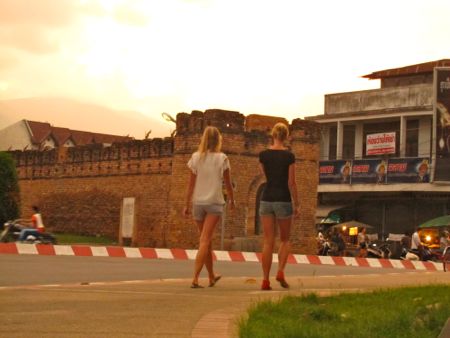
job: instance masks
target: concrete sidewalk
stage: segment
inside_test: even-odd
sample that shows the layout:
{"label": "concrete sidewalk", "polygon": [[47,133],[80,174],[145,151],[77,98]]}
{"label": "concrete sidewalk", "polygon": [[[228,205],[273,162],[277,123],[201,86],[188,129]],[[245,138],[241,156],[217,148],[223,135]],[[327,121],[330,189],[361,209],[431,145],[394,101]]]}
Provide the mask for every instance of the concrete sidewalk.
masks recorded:
{"label": "concrete sidewalk", "polygon": [[[48,286],[6,287],[0,289],[0,337],[177,337],[237,337],[237,322],[243,316],[250,305],[264,299],[278,299],[286,295],[298,295],[310,292],[326,295],[342,292],[357,292],[389,287],[426,285],[433,283],[450,283],[450,273],[438,272],[406,272],[398,273],[394,272],[390,274],[377,275],[302,277],[287,276],[292,288],[288,292],[273,283],[274,291],[259,291],[260,280],[245,277],[233,278],[223,277],[214,288],[190,289],[190,280],[185,279],[134,281],[120,282]],[[206,280],[200,280],[206,286]]]}

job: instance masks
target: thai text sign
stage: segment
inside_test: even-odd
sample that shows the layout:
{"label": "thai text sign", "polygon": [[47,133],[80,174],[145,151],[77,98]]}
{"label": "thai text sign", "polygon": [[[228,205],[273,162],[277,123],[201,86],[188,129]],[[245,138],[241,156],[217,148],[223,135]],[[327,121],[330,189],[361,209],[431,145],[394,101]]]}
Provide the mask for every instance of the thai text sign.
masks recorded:
{"label": "thai text sign", "polygon": [[395,132],[389,132],[385,133],[369,134],[368,133],[366,141],[366,155],[372,155],[391,154],[395,154]]}
{"label": "thai text sign", "polygon": [[386,183],[387,173],[387,164],[384,160],[378,159],[369,159],[365,160],[354,160],[352,164],[352,173],[351,182],[352,184],[363,183],[375,183],[382,184]]}
{"label": "thai text sign", "polygon": [[431,159],[429,158],[417,157],[419,158],[391,158],[387,160],[379,159],[350,160],[320,161],[319,168],[319,184],[380,184],[403,183],[430,183]]}
{"label": "thai text sign", "polygon": [[428,183],[430,179],[429,177],[430,171],[430,158],[401,158],[399,159],[389,159],[388,164],[388,183]]}
{"label": "thai text sign", "polygon": [[349,161],[338,160],[336,161],[321,161],[319,167],[319,179],[321,184],[340,184],[345,183],[349,184],[350,182],[351,167]]}

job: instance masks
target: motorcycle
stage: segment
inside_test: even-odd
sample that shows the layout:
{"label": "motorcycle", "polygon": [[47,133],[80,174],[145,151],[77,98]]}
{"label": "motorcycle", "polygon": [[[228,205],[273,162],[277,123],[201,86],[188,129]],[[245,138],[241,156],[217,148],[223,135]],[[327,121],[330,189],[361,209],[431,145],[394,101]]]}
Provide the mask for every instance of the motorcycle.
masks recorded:
{"label": "motorcycle", "polygon": [[[420,256],[419,251],[418,249],[409,249],[403,248],[400,257],[401,260],[420,260]],[[424,245],[423,247],[422,254],[422,261],[431,261],[436,262],[440,260],[439,254],[432,251],[430,249],[428,246]]]}
{"label": "motorcycle", "polygon": [[391,257],[392,253],[390,249],[389,248],[389,244],[387,243],[383,243],[379,245],[376,243],[370,243],[367,249],[367,257],[372,258],[377,258],[388,259]]}
{"label": "motorcycle", "polygon": [[[0,242],[6,243],[7,242],[13,242],[18,241],[22,229],[27,229],[28,227],[21,225],[18,220],[11,220],[4,223],[3,230],[0,235]],[[41,232],[36,234],[28,235],[24,242],[32,244],[57,244],[57,240],[56,240],[55,236],[50,233],[46,232]]]}

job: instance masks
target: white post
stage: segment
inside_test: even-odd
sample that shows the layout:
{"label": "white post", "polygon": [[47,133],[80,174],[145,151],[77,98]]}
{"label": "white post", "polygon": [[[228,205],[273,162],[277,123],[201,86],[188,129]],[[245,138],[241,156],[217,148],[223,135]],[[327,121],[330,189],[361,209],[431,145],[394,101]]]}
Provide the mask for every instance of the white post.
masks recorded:
{"label": "white post", "polygon": [[343,123],[339,121],[337,123],[337,144],[336,155],[336,159],[342,159],[343,147],[343,133],[344,135],[343,127]]}

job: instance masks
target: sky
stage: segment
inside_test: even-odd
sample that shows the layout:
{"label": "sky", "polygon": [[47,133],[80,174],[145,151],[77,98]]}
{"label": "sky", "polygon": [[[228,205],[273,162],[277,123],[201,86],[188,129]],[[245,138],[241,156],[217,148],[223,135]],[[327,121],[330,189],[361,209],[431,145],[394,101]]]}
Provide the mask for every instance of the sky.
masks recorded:
{"label": "sky", "polygon": [[136,110],[147,116],[160,119],[162,111],[171,114],[216,108],[240,111],[244,114],[264,114],[284,117],[288,119],[323,114],[324,94],[379,88],[379,81],[362,79],[361,76],[380,70],[446,58],[450,58],[450,1],[446,0],[342,0],[289,1],[243,0],[0,0],[0,100],[35,97],[63,97],[123,110]]}

